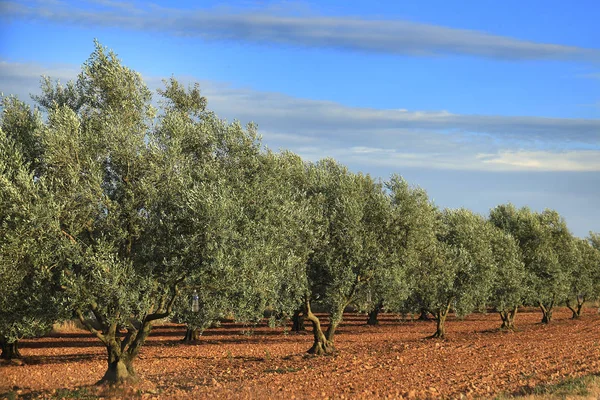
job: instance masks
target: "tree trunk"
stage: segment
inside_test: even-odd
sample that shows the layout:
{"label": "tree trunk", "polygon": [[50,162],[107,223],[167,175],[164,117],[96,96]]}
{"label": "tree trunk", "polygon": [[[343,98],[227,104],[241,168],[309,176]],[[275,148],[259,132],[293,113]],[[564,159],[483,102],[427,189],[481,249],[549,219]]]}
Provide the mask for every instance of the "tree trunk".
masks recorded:
{"label": "tree trunk", "polygon": [[138,379],[132,364],[133,358],[126,353],[121,352],[120,348],[112,344],[107,344],[108,359],[107,361],[108,365],[107,370],[102,379],[97,383],[100,384],[106,383],[113,384],[119,384],[127,382],[136,382]]}
{"label": "tree trunk", "polygon": [[514,307],[514,309],[501,311],[499,312],[502,320],[501,330],[515,330],[514,321],[516,315],[518,310],[518,307]]}
{"label": "tree trunk", "polygon": [[572,319],[577,319],[581,316],[581,312],[586,299],[582,296],[577,296],[577,304],[574,308],[571,304],[570,301],[567,300],[566,304],[568,308],[572,311]]}
{"label": "tree trunk", "polygon": [[0,356],[1,359],[9,360],[22,357],[18,347],[18,341],[10,342],[9,342],[2,340],[1,343],[2,352]]}
{"label": "tree trunk", "polygon": [[442,313],[438,313],[436,317],[436,331],[434,335],[431,337],[436,338],[445,338],[445,326],[446,314]]}
{"label": "tree trunk", "polygon": [[183,339],[182,340],[183,342],[188,343],[195,342],[199,340],[201,335],[200,330],[196,328],[193,328],[187,327],[185,335]]}
{"label": "tree trunk", "polygon": [[334,337],[337,327],[341,321],[335,320],[331,320],[325,336],[326,336],[327,341],[333,345],[334,341]]}
{"label": "tree trunk", "polygon": [[581,301],[578,297],[577,314],[578,319],[581,315],[581,311],[582,313],[583,306],[585,302],[585,298],[583,297],[581,297]]}
{"label": "tree trunk", "polygon": [[76,313],[81,323],[105,345],[108,354],[107,363],[107,369],[102,379],[96,383],[120,384],[127,382],[136,382],[138,378],[134,368],[133,363],[152,328],[153,321],[164,318],[170,315],[174,304],[180,292],[177,286],[184,278],[180,278],[174,285],[172,289],[172,295],[165,294],[159,298],[158,307],[152,305],[145,316],[141,321],[133,321],[128,325],[125,337],[119,335],[117,322],[107,323],[107,319],[103,316],[94,302],[90,304],[90,308],[101,328],[97,329],[85,318],[81,309],[77,309]]}
{"label": "tree trunk", "polygon": [[375,307],[372,311],[369,312],[367,321],[367,325],[379,325],[378,316],[383,307],[382,301],[380,301]]}
{"label": "tree trunk", "polygon": [[304,326],[305,318],[301,309],[299,309],[294,312],[294,314],[292,318],[292,331],[295,332],[300,332],[305,331],[305,324]]}
{"label": "tree trunk", "polygon": [[550,323],[552,319],[553,306],[553,302],[552,302],[547,306],[540,302],[539,304],[542,312],[542,318],[541,323],[546,324]]}
{"label": "tree trunk", "polygon": [[451,303],[449,303],[445,309],[441,309],[437,310],[435,314],[436,323],[436,333],[430,337],[434,338],[438,338],[442,339],[445,338],[445,322],[450,309]]}
{"label": "tree trunk", "polygon": [[334,347],[333,342],[329,341],[322,331],[319,319],[312,313],[310,306],[310,301],[306,299],[305,303],[305,307],[304,312],[306,320],[307,319],[312,323],[314,340],[313,345],[307,352],[310,354],[321,355],[329,354],[335,351]]}
{"label": "tree trunk", "polygon": [[418,320],[425,321],[429,321],[430,319],[429,314],[430,314],[428,310],[422,307],[420,315],[418,319]]}

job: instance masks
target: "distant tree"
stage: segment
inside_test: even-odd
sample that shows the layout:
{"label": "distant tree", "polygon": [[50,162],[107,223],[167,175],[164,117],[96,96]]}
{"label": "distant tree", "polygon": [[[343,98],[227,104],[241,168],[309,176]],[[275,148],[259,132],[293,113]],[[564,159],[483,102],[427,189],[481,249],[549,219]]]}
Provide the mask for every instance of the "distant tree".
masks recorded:
{"label": "distant tree", "polygon": [[[305,166],[299,157],[291,153],[275,154],[270,152],[262,153],[257,152],[248,162],[257,162],[252,166],[235,162],[226,164],[220,175],[224,177],[221,187],[230,186],[230,191],[226,197],[231,209],[223,209],[214,216],[224,227],[208,241],[197,235],[190,238],[189,243],[195,254],[206,254],[202,263],[197,263],[190,281],[196,287],[208,291],[207,295],[200,293],[200,299],[210,299],[203,302],[201,307],[219,303],[218,309],[212,306],[214,316],[219,312],[234,316],[238,320],[252,323],[261,319],[265,310],[271,310],[271,323],[289,318],[298,307],[306,289],[306,275],[304,267],[312,250],[313,235],[315,231],[311,206],[296,185],[297,175],[303,173]],[[195,233],[207,225],[196,225],[201,219],[194,218],[194,210],[199,210],[204,197],[195,195],[190,201],[190,227]],[[207,310],[200,310],[200,315],[206,315]],[[233,154],[229,161],[235,161]]]}
{"label": "distant tree", "polygon": [[415,290],[423,307],[435,316],[438,328],[432,337],[445,338],[445,322],[451,308],[459,315],[466,315],[475,309],[484,305],[489,297],[494,271],[494,261],[489,239],[491,226],[481,217],[465,209],[447,210],[440,214],[441,223],[437,232],[437,243],[422,252],[419,262],[411,272],[415,283]]}
{"label": "distant tree", "polygon": [[[307,265],[308,289],[305,299],[304,315],[313,325],[314,342],[308,353],[320,355],[334,351],[334,334],[342,318],[344,309],[356,299],[374,277],[378,269],[383,265],[387,256],[382,250],[385,223],[389,210],[389,201],[382,189],[381,185],[368,176],[352,173],[332,160],[328,159],[319,162],[314,166],[311,192],[322,199],[322,207],[321,211],[324,234],[323,239],[315,246],[314,251]],[[329,325],[327,331],[323,332],[319,318],[312,311],[311,305],[314,301],[318,303],[329,313]]]}
{"label": "distant tree", "polygon": [[569,281],[570,271],[574,262],[574,256],[572,242],[572,237],[560,215],[553,210],[546,210],[541,213],[535,213],[527,208],[516,209],[512,204],[498,206],[490,212],[490,219],[495,225],[508,232],[516,239],[520,247],[526,271],[528,275],[527,280],[530,284],[531,297],[527,303],[539,306],[542,312],[542,324],[551,322],[554,306],[566,298],[569,288]]}
{"label": "distant tree", "polygon": [[588,240],[573,238],[576,256],[576,258],[570,271],[570,289],[566,301],[567,307],[572,311],[574,319],[580,317],[585,302],[600,299],[600,283],[599,279],[600,261],[600,251],[594,248]]}
{"label": "distant tree", "polygon": [[514,322],[518,309],[530,295],[529,290],[530,286],[527,281],[527,275],[518,244],[514,238],[509,233],[505,232],[495,226],[491,233],[490,241],[495,264],[493,280],[488,305],[492,307],[499,313],[502,320],[501,329],[515,329]]}
{"label": "distant tree", "polygon": [[552,310],[555,305],[563,302],[565,298],[569,296],[570,277],[577,263],[576,250],[572,236],[563,218],[555,210],[544,210],[538,217],[549,245],[549,250],[552,254],[551,261],[543,265],[532,263],[538,282],[536,286],[536,291],[540,299],[540,307],[543,311],[544,317],[542,322],[550,322],[552,318]]}
{"label": "distant tree", "polygon": [[173,321],[180,323],[185,323],[187,327],[186,332],[182,340],[183,342],[190,343],[198,341],[205,330],[215,324],[218,324],[220,320],[226,317],[229,306],[227,302],[228,297],[219,291],[199,285],[195,286],[184,287],[181,291],[181,295],[175,303]]}
{"label": "distant tree", "polygon": [[368,285],[368,296],[365,300],[365,307],[369,312],[367,324],[373,325],[378,323],[377,316],[383,308],[394,311],[402,311],[409,293],[409,278],[407,271],[418,262],[419,254],[427,249],[435,241],[436,208],[430,201],[425,190],[418,187],[411,187],[406,180],[394,174],[386,185],[390,198],[391,206],[384,232],[384,251],[386,255],[384,264],[375,271],[374,277]]}

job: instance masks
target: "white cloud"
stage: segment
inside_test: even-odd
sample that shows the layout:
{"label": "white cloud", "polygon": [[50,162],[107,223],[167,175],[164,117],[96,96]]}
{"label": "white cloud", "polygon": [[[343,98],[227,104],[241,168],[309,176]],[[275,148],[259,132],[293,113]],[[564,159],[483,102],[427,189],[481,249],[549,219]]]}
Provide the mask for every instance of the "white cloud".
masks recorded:
{"label": "white cloud", "polygon": [[551,171],[600,171],[600,151],[589,150],[573,151],[553,152],[545,151],[503,150],[495,154],[480,154],[476,156],[482,163],[495,166],[501,170],[528,170]]}
{"label": "white cloud", "polygon": [[[364,170],[375,167],[397,170],[407,167],[472,171],[600,171],[600,120],[547,118],[528,116],[486,116],[454,114],[448,111],[416,111],[351,107],[334,102],[296,98],[279,93],[262,92],[246,88],[236,88],[220,82],[200,81],[202,92],[208,99],[210,108],[222,117],[238,119],[242,122],[257,121],[265,144],[274,149],[290,149],[311,160],[330,157]],[[0,61],[0,90],[6,94],[13,93],[27,100],[29,92],[38,92],[39,78],[43,74],[67,80],[76,77],[78,69],[67,65],[48,66]],[[153,89],[162,85],[158,77],[146,77],[146,81]],[[193,81],[187,76],[183,81]]]}
{"label": "white cloud", "polygon": [[207,40],[226,40],[348,50],[379,53],[424,56],[443,54],[457,54],[509,60],[600,60],[600,50],[559,44],[535,42],[477,31],[399,20],[372,20],[355,17],[295,16],[281,14],[281,7],[276,14],[273,8],[246,10],[221,8],[217,9],[181,9],[106,0],[93,2],[85,1],[73,3],[29,1],[24,4],[13,1],[3,1],[0,5],[1,14],[6,18],[44,19],[59,23],[91,27],[106,26],[138,31],[158,31],[186,37],[197,37]]}

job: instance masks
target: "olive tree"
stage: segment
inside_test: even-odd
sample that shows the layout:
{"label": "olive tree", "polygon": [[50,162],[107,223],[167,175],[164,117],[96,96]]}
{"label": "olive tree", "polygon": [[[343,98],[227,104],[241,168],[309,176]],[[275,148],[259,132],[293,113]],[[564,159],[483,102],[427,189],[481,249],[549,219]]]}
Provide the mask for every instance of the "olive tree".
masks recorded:
{"label": "olive tree", "polygon": [[[83,324],[103,343],[107,351],[107,370],[101,382],[123,382],[137,379],[133,364],[155,321],[170,315],[183,283],[195,268],[195,251],[186,240],[191,233],[189,206],[193,198],[202,198],[195,215],[210,226],[207,232],[197,231],[197,235],[208,237],[222,227],[218,224],[226,217],[214,217],[222,210],[228,210],[228,188],[219,186],[219,172],[214,163],[206,163],[198,174],[207,179],[198,180],[192,172],[200,165],[190,147],[201,148],[211,135],[211,126],[219,123],[216,117],[203,115],[205,101],[194,88],[182,98],[180,87],[170,82],[162,94],[166,102],[178,106],[165,105],[158,119],[151,102],[151,94],[137,73],[122,65],[115,54],[96,44],[96,49],[83,66],[76,82],[67,85],[71,90],[64,90],[47,82],[37,99],[48,115],[41,129],[43,179],[56,203],[57,227],[62,239],[59,251],[55,252],[61,275],[62,295]],[[206,121],[205,137],[195,136],[185,140],[189,125],[181,116],[182,111]],[[180,124],[178,130],[169,129],[170,125]]]}
{"label": "olive tree", "polygon": [[383,309],[394,311],[403,311],[410,292],[410,277],[407,273],[418,261],[419,255],[429,247],[435,239],[435,230],[437,211],[436,207],[431,203],[425,190],[421,188],[412,186],[401,176],[393,175],[386,184],[386,188],[391,204],[383,237],[385,248],[381,248],[386,254],[384,265],[376,270],[373,280],[369,282],[366,305],[369,314],[367,324],[373,325],[378,323],[377,318],[378,313]]}
{"label": "olive tree", "polygon": [[542,312],[542,324],[551,322],[554,307],[566,298],[569,288],[569,271],[575,263],[572,236],[568,230],[565,222],[556,211],[546,210],[540,213],[533,212],[525,207],[518,209],[511,204],[497,206],[489,215],[492,223],[511,234],[519,244],[525,267],[531,295],[527,302],[539,306]]}
{"label": "olive tree", "polygon": [[527,281],[528,276],[526,273],[521,254],[518,244],[512,235],[496,227],[491,230],[490,243],[492,247],[492,251],[495,264],[494,272],[489,299],[487,305],[493,308],[500,315],[502,322],[501,329],[514,330],[515,328],[514,322],[518,309],[530,295],[529,290],[530,286]]}
{"label": "olive tree", "polygon": [[[389,200],[382,189],[382,185],[367,175],[351,173],[344,167],[329,158],[317,163],[312,170],[312,183],[309,194],[320,198],[323,237],[316,244],[307,264],[308,289],[304,301],[304,314],[306,319],[312,323],[314,342],[308,353],[320,355],[333,352],[335,331],[342,319],[344,309],[356,299],[367,287],[367,283],[373,279],[378,269],[385,264],[386,255],[382,245],[386,227],[386,219],[389,212]],[[312,311],[311,305],[315,301],[329,314],[329,325],[327,331],[323,332],[319,318]]]}
{"label": "olive tree", "polygon": [[570,271],[570,288],[567,296],[566,303],[567,307],[572,311],[573,317],[575,319],[580,317],[585,302],[597,300],[600,296],[600,284],[599,280],[600,260],[600,251],[594,248],[590,242],[584,239],[573,238],[576,254],[574,264]]}
{"label": "olive tree", "polygon": [[440,223],[437,229],[437,241],[423,251],[417,264],[411,271],[415,285],[415,290],[421,303],[427,311],[434,315],[437,323],[436,331],[432,337],[445,338],[445,322],[449,313],[453,309],[457,315],[466,315],[478,307],[483,306],[489,297],[495,266],[489,239],[491,227],[482,217],[465,209],[447,210],[440,213]]}

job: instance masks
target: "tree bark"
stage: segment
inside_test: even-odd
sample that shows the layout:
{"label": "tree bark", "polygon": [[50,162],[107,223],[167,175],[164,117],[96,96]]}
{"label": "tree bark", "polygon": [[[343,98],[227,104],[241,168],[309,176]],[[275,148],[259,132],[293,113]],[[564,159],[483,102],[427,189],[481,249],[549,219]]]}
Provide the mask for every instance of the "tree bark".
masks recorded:
{"label": "tree bark", "polygon": [[18,358],[22,358],[22,356],[19,350],[18,345],[18,341],[10,342],[9,342],[2,340],[1,343],[2,352],[0,356],[1,359],[10,360]]}
{"label": "tree bark", "polygon": [[418,319],[418,320],[425,321],[429,321],[430,319],[429,314],[430,314],[428,310],[422,307],[420,315]]}
{"label": "tree bark", "polygon": [[377,325],[379,324],[378,315],[381,311],[383,307],[383,303],[381,300],[375,307],[372,311],[369,312],[367,321],[367,325]]}
{"label": "tree bark", "polygon": [[552,300],[549,305],[544,305],[541,301],[539,304],[540,308],[542,312],[542,318],[541,323],[546,324],[550,323],[552,319],[554,300]]}
{"label": "tree bark", "polygon": [[332,346],[334,342],[334,337],[337,327],[341,321],[335,320],[331,320],[329,325],[325,336],[326,336],[327,341],[331,343]]}
{"label": "tree bark", "polygon": [[188,343],[195,342],[199,340],[201,335],[200,330],[196,328],[193,328],[187,327],[185,335],[182,341]]}
{"label": "tree bark", "polygon": [[107,369],[104,375],[98,384],[108,383],[111,384],[118,384],[136,382],[138,379],[132,364],[133,358],[126,353],[121,352],[119,347],[116,348],[113,344],[107,344],[106,346],[108,354]]}
{"label": "tree bark", "polygon": [[517,306],[513,308],[514,309],[500,311],[499,313],[501,317],[502,321],[501,329],[504,330],[515,330],[514,320],[518,310],[518,306]]}
{"label": "tree bark", "polygon": [[323,355],[333,353],[335,350],[333,342],[329,341],[328,339],[322,331],[319,319],[312,312],[310,306],[310,302],[308,299],[305,301],[304,312],[305,318],[309,320],[312,323],[314,340],[313,345],[307,352],[310,354],[319,355]]}
{"label": "tree bark", "polygon": [[434,335],[433,334],[433,338],[445,338],[445,326],[446,314],[440,313],[439,312],[437,316],[436,314],[436,331]]}
{"label": "tree bark", "polygon": [[300,332],[305,331],[305,318],[302,312],[302,309],[299,309],[294,312],[294,314],[292,318],[292,331],[295,332]]}
{"label": "tree bark", "polygon": [[572,319],[576,319],[580,318],[582,309],[585,302],[585,297],[581,296],[577,296],[577,305],[573,307],[568,299],[566,302],[567,307],[572,311]]}
{"label": "tree bark", "polygon": [[436,324],[436,332],[430,337],[434,338],[438,338],[442,339],[445,338],[446,333],[445,332],[445,322],[450,309],[451,303],[449,303],[445,309],[441,309],[437,310],[435,314]]}

